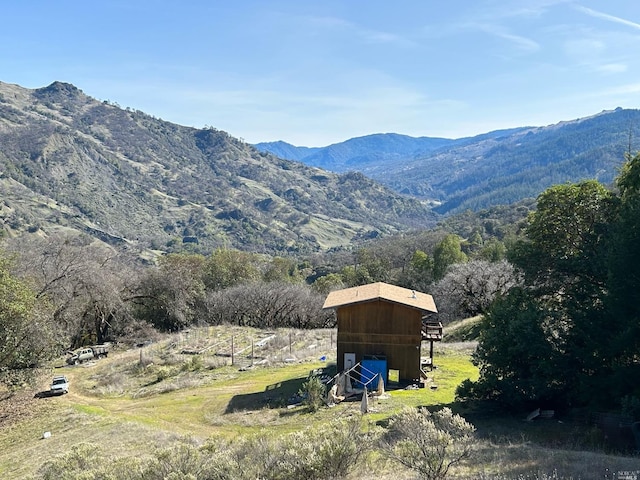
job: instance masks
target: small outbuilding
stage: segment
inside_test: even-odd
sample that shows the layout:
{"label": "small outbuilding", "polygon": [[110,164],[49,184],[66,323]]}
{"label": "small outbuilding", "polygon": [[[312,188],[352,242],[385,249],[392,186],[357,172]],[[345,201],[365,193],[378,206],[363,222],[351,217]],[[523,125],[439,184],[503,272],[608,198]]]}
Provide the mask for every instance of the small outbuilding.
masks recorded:
{"label": "small outbuilding", "polygon": [[[337,323],[337,363],[338,371],[348,370],[359,363],[370,361],[373,366],[383,361],[384,367],[383,379],[387,382],[389,370],[397,373],[399,381],[417,382],[423,375],[421,360],[421,350],[422,340],[437,339],[437,332],[434,332],[433,323],[428,321],[429,317],[438,312],[432,295],[384,283],[379,282],[330,292],[325,301],[323,309],[336,309]],[[427,325],[431,325],[429,336]],[[442,333],[440,324],[440,339]]]}

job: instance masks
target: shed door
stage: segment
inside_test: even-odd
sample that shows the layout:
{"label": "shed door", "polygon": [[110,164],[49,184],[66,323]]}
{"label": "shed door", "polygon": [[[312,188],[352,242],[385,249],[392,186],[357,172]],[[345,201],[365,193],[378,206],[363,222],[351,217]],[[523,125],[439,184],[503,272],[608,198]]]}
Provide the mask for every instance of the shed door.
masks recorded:
{"label": "shed door", "polygon": [[344,353],[344,370],[348,370],[354,366],[356,362],[356,354],[354,353]]}

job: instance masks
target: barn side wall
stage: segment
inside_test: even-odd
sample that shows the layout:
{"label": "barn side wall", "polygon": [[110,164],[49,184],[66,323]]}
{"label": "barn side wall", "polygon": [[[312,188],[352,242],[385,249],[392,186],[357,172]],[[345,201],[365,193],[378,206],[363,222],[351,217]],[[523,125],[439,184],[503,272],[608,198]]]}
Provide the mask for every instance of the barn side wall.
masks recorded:
{"label": "barn side wall", "polygon": [[400,380],[411,381],[420,377],[421,311],[395,303],[379,300],[370,302],[339,307],[336,312],[338,325],[337,346],[337,364],[340,371],[344,369],[344,353],[355,353],[356,363],[362,361],[365,355],[373,355],[386,357],[389,369],[399,370]]}

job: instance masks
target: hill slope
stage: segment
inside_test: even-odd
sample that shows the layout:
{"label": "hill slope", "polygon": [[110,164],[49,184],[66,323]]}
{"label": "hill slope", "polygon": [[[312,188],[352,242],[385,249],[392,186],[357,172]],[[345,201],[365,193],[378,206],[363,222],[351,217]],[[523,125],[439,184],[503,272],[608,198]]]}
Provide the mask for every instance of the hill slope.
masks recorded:
{"label": "hill slope", "polygon": [[74,228],[113,243],[165,250],[179,248],[182,243],[188,243],[197,250],[208,251],[215,247],[226,246],[261,252],[310,251],[346,244],[358,238],[430,223],[433,215],[421,202],[397,194],[360,174],[338,175],[263,153],[219,130],[184,127],[89,97],[72,85],[56,82],[47,87],[33,90],[0,82],[0,219],[6,232],[53,230],[57,228]]}
{"label": "hill slope", "polygon": [[396,190],[420,196],[434,196],[443,203],[437,210],[441,213],[457,212],[466,209],[478,210],[493,205],[512,203],[522,199],[534,197],[552,185],[589,179],[596,179],[606,184],[612,182],[628,151],[634,152],[640,148],[640,110],[629,110],[617,109],[592,116],[545,127],[529,128],[495,138],[472,141],[416,160],[401,171],[397,170],[388,174],[385,183]]}

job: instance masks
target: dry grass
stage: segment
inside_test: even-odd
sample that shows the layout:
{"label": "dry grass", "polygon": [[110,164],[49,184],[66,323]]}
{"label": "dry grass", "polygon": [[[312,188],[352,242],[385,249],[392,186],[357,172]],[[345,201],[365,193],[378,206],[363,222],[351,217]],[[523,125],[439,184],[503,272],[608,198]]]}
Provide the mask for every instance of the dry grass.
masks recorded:
{"label": "dry grass", "polygon": [[484,441],[479,444],[474,456],[474,461],[456,470],[454,477],[462,479],[471,478],[494,479],[498,480],[507,479],[599,479],[614,479],[613,473],[624,471],[637,471],[640,467],[639,459],[631,457],[608,455],[599,452],[566,450],[561,448],[551,449],[527,442],[509,443],[496,443]]}
{"label": "dry grass", "polygon": [[476,316],[447,324],[444,329],[444,341],[447,342],[471,341],[477,339],[479,331],[479,326],[483,316]]}
{"label": "dry grass", "polygon": [[[85,366],[57,368],[71,379],[71,391],[67,395],[43,399],[32,399],[33,393],[22,395],[34,407],[4,425],[0,433],[0,478],[29,478],[46,459],[82,442],[96,443],[113,457],[134,454],[141,459],[152,455],[156,448],[169,445],[179,439],[200,443],[216,437],[231,439],[250,434],[263,433],[276,436],[313,426],[320,426],[334,419],[360,415],[358,402],[347,402],[310,414],[302,407],[286,408],[287,400],[295,394],[312,370],[328,366],[319,357],[331,351],[331,332],[293,332],[285,331],[266,342],[259,356],[267,361],[261,366],[241,369],[239,364],[231,366],[229,357],[214,354],[194,355],[180,354],[187,344],[184,339],[172,337],[143,349],[115,352],[108,358]],[[469,343],[447,344],[438,344],[435,353],[436,368],[431,374],[434,389],[397,390],[371,404],[373,411],[364,418],[370,425],[385,423],[386,418],[408,405],[451,405],[477,426],[479,439],[473,461],[458,467],[452,473],[452,478],[505,479],[525,479],[604,478],[605,468],[612,472],[638,469],[639,458],[605,455],[588,439],[589,431],[572,424],[523,422],[521,418],[500,418],[495,415],[479,415],[454,403],[455,387],[466,378],[476,378],[477,372],[468,359],[474,345]],[[209,329],[199,337],[199,344],[226,343],[232,333],[239,345],[240,332]],[[388,464],[375,462],[379,478],[413,478],[410,473]],[[254,336],[254,352],[258,358],[255,338],[262,338],[259,332],[245,332],[245,339]],[[45,431],[51,432],[51,438],[41,439]]]}

